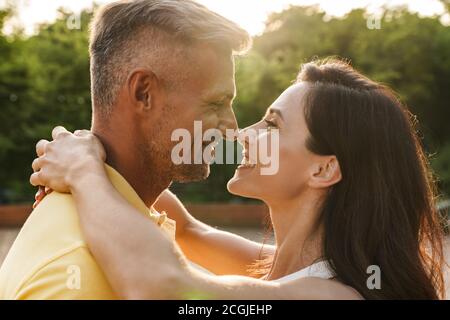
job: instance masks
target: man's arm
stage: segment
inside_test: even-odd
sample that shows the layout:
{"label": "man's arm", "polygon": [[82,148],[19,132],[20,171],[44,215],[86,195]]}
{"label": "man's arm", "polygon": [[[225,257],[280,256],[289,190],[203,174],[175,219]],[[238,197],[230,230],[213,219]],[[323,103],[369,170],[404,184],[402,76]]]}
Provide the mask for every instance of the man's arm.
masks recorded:
{"label": "man's arm", "polygon": [[[218,230],[194,218],[186,209],[179,199],[169,190],[165,190],[158,199],[154,207],[159,211],[165,211],[169,217],[177,222],[176,241],[189,260],[206,268],[212,272],[219,275],[249,275],[247,270],[249,265],[266,255],[270,255],[275,253],[275,247],[271,245],[264,245],[261,243],[254,242],[232,233]],[[264,252],[260,252],[263,248]]]}

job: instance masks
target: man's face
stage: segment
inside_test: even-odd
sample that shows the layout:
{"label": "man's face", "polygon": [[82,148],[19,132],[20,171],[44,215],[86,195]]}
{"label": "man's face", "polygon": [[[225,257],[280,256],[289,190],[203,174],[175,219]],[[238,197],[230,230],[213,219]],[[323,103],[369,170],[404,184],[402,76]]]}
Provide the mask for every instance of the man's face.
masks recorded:
{"label": "man's face", "polygon": [[[202,160],[201,164],[194,164],[195,153],[200,149],[194,147],[194,140],[203,141],[201,136],[207,129],[219,129],[225,137],[225,129],[237,130],[237,124],[232,107],[232,102],[235,96],[234,62],[231,54],[227,56],[207,47],[196,48],[194,65],[188,67],[190,76],[174,90],[170,90],[167,94],[167,102],[162,113],[161,120],[163,124],[158,126],[158,148],[163,172],[170,173],[173,181],[182,182],[198,181],[207,178],[209,174],[209,165]],[[171,160],[172,149],[180,142],[171,140],[172,134],[176,129],[186,129],[190,134],[190,140],[191,159],[190,164],[176,164]],[[194,121],[201,121],[202,131],[194,130]],[[210,142],[204,142],[201,149],[201,153]]]}

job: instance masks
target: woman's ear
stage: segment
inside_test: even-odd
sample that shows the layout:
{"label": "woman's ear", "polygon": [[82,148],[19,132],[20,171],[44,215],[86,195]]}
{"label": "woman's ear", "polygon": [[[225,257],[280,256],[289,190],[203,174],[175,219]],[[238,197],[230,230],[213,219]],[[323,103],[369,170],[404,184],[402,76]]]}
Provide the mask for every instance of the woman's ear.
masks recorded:
{"label": "woman's ear", "polygon": [[339,163],[335,156],[323,156],[314,166],[308,183],[310,187],[315,188],[324,188],[329,187],[336,184],[342,180],[342,176]]}

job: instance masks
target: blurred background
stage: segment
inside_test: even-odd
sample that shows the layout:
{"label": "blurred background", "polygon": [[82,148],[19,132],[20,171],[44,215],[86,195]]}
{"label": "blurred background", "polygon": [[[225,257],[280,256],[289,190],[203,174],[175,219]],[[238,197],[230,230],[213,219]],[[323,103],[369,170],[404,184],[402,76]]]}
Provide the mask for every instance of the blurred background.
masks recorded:
{"label": "blurred background", "polygon": [[[236,75],[238,94],[234,107],[240,126],[244,127],[260,119],[268,106],[295,78],[301,64],[315,58],[337,56],[350,60],[355,67],[373,79],[387,84],[399,93],[402,99],[417,117],[421,136],[437,178],[441,194],[438,206],[445,212],[449,205],[450,187],[450,0],[394,1],[361,1],[255,0],[200,0],[208,7],[238,23],[250,32],[254,38],[254,48],[244,57],[238,58]],[[17,229],[29,213],[35,190],[28,183],[32,161],[35,156],[34,145],[41,138],[49,139],[52,127],[62,125],[71,130],[90,127],[91,115],[88,46],[88,25],[95,8],[109,1],[30,0],[0,1],[0,218],[0,226],[4,227],[0,241],[4,252],[16,235]],[[268,211],[259,203],[230,195],[226,189],[226,183],[233,174],[236,165],[213,165],[210,178],[206,181],[186,185],[176,184],[171,187],[196,216],[208,220],[215,225],[239,232],[252,239],[261,240],[265,234],[262,222]]]}

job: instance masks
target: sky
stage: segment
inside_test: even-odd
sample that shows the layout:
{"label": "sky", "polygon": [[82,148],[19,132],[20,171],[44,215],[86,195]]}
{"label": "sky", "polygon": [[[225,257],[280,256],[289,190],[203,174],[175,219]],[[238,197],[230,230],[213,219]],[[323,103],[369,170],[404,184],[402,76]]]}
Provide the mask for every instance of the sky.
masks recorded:
{"label": "sky", "polygon": [[[268,15],[272,12],[277,12],[282,10],[290,5],[306,5],[317,4],[330,15],[337,16],[341,16],[348,12],[354,8],[367,7],[369,11],[376,12],[377,8],[385,4],[393,6],[402,5],[407,5],[411,11],[419,12],[422,15],[429,15],[438,14],[443,12],[443,5],[437,0],[347,0],[343,1],[329,0],[196,0],[211,9],[236,22],[248,31],[252,35],[260,34],[264,28],[264,23]],[[36,24],[44,22],[52,22],[57,16],[57,9],[61,6],[77,13],[83,9],[92,6],[93,0],[0,0],[0,7],[3,7],[6,3],[10,2],[18,4],[18,18],[12,22],[18,24],[24,27],[27,34],[31,34],[35,29]],[[110,0],[97,0],[96,2],[100,4],[111,2]]]}

